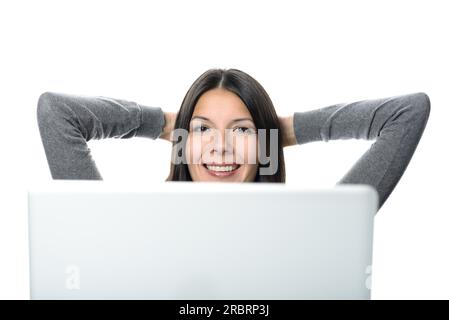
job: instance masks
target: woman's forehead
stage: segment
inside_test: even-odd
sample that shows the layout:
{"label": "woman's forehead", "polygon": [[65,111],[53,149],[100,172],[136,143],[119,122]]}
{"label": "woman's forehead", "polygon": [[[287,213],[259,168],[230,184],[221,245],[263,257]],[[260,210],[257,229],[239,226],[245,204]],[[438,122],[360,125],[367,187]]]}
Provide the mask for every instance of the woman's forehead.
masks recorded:
{"label": "woman's forehead", "polygon": [[251,118],[249,111],[241,99],[235,93],[219,88],[221,89],[213,89],[206,92],[199,98],[196,105],[192,116],[202,116],[211,119],[223,121],[232,118],[237,118],[242,117]]}

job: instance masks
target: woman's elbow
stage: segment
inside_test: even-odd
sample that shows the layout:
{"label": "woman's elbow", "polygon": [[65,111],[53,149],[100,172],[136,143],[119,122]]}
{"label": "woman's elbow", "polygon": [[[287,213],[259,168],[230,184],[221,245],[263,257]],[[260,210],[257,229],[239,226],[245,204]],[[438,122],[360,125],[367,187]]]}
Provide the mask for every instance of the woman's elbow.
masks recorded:
{"label": "woman's elbow", "polygon": [[429,96],[425,93],[423,92],[419,92],[415,94],[414,93],[413,101],[414,107],[417,112],[419,112],[420,117],[426,124],[429,117],[431,108],[431,104]]}
{"label": "woman's elbow", "polygon": [[39,97],[37,105],[37,118],[38,122],[48,119],[50,115],[54,114],[54,108],[57,101],[56,96],[56,94],[51,92],[43,92]]}

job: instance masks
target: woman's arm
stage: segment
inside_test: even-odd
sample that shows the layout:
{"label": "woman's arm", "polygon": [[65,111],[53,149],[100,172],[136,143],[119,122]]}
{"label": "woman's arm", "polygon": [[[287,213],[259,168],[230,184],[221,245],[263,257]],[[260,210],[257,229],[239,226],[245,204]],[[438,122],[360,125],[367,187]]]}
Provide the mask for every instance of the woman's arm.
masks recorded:
{"label": "woman's arm", "polygon": [[[376,140],[337,184],[367,184],[373,186],[379,194],[379,210],[387,199],[404,173],[419,142],[427,123],[430,111],[430,101],[428,96],[424,93],[409,94],[385,98],[359,101],[351,103],[338,104],[305,112],[295,112],[290,120],[293,125],[285,131],[295,132],[296,144],[303,144],[316,141],[324,141],[342,139],[353,139]],[[285,123],[289,120],[284,118],[280,121]],[[292,145],[291,139],[286,145]]]}
{"label": "woman's arm", "polygon": [[152,139],[158,138],[161,134],[165,124],[164,114],[161,108],[144,106],[138,104],[134,102],[98,96],[81,96],[58,93],[46,92],[39,97],[37,109],[37,118],[40,133],[47,159],[53,179],[103,180],[91,155],[87,142],[92,139],[119,138],[146,137]]}

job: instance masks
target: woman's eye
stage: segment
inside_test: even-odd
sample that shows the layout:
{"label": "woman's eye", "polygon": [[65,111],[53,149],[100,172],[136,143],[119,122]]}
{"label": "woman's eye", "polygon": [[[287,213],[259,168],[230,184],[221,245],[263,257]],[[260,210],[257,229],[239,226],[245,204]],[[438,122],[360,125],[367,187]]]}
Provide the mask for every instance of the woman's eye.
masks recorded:
{"label": "woman's eye", "polygon": [[238,133],[251,134],[255,131],[251,128],[245,127],[238,127],[233,130],[237,132]]}
{"label": "woman's eye", "polygon": [[194,127],[193,131],[196,132],[204,132],[205,130],[209,129],[209,128],[203,125],[199,125],[201,126]]}

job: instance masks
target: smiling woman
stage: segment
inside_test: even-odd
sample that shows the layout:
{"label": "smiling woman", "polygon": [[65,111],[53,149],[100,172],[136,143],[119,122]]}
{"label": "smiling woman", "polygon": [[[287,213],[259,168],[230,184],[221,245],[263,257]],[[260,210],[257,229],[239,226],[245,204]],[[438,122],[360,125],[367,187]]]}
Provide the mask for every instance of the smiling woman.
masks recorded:
{"label": "smiling woman", "polygon": [[[257,150],[256,127],[248,110],[239,97],[229,91],[218,89],[212,89],[202,95],[196,105],[190,124],[190,133],[186,142],[187,146],[186,153],[188,169],[193,181],[218,181],[224,178],[231,181],[254,181],[257,171],[257,164],[255,157]],[[196,139],[200,143],[193,144]]]}
{"label": "smiling woman", "polygon": [[[228,70],[212,69],[202,74],[193,84],[185,96],[174,125],[175,130],[183,129],[188,132],[186,140],[184,134],[170,137],[173,143],[172,163],[167,181],[211,181],[256,182],[285,182],[285,165],[281,138],[282,131],[279,119],[271,100],[265,90],[254,78],[239,70],[233,69]],[[182,161],[174,161],[178,157],[182,157]]]}
{"label": "smiling woman", "polygon": [[286,182],[283,147],[315,142],[342,139],[355,139],[376,140],[337,184],[367,184],[373,186],[379,194],[379,210],[388,198],[408,166],[426,126],[430,112],[430,101],[428,96],[421,92],[384,98],[337,104],[317,109],[301,112],[285,117],[278,117],[269,96],[257,81],[242,71],[234,69],[211,69],[202,74],[189,89],[177,113],[165,112],[160,108],[141,105],[134,102],[100,96],[91,97],[47,92],[42,94],[38,100],[37,116],[40,133],[48,162],[53,179],[102,179],[86,143],[91,139],[144,137],[171,141],[173,148],[168,181],[271,182]]}

